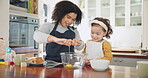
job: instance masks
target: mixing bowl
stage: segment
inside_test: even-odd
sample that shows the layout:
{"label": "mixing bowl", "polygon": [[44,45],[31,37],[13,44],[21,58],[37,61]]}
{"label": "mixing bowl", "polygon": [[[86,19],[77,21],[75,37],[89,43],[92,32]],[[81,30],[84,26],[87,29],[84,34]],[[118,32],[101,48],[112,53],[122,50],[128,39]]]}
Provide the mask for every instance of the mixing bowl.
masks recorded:
{"label": "mixing bowl", "polygon": [[90,60],[90,64],[93,69],[97,71],[105,71],[109,66],[110,61],[108,60],[104,60],[92,59],[94,60]]}
{"label": "mixing bowl", "polygon": [[83,68],[84,64],[85,64],[85,60],[86,54],[81,53],[69,52],[63,52],[61,53],[60,53],[63,66],[69,68]]}

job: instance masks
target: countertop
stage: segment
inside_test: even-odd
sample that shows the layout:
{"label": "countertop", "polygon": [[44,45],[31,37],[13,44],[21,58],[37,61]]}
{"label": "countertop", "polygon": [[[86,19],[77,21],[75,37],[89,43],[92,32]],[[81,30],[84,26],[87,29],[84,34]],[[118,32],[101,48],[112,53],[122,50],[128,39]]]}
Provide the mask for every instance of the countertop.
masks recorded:
{"label": "countertop", "polygon": [[82,69],[69,70],[65,69],[62,67],[49,68],[39,67],[32,66],[24,67],[17,66],[13,65],[15,66],[10,66],[0,65],[0,77],[3,78],[138,78],[137,73],[137,71],[135,67],[116,66],[112,66],[110,65],[108,69],[104,71],[94,71],[90,66],[86,66]]}
{"label": "countertop", "polygon": [[19,54],[22,53],[20,54],[25,53],[31,53],[36,52],[37,54],[38,50],[39,49],[34,49],[34,47],[19,47],[15,48],[12,48],[12,50],[13,50],[17,53]]}
{"label": "countertop", "polygon": [[122,57],[135,58],[148,59],[148,55],[146,55],[139,53],[125,53],[121,52],[123,53],[119,52],[112,52],[113,56],[116,57]]}
{"label": "countertop", "polygon": [[[135,58],[148,59],[148,55],[141,54],[141,53],[135,51],[139,51],[137,50],[120,50],[114,49],[112,52],[113,56],[116,57],[124,57]],[[11,48],[17,53],[19,54],[22,53],[20,54],[25,53],[38,53],[38,49],[34,49],[34,47],[19,47],[17,48]]]}

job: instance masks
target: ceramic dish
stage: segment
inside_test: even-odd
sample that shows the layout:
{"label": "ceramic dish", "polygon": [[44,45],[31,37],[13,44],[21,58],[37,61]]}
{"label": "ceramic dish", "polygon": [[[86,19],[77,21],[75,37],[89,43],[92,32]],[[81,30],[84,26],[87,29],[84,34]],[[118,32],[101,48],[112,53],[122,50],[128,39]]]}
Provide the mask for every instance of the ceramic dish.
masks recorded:
{"label": "ceramic dish", "polygon": [[105,71],[109,66],[110,61],[108,60],[90,60],[91,67],[95,70],[98,71]]}

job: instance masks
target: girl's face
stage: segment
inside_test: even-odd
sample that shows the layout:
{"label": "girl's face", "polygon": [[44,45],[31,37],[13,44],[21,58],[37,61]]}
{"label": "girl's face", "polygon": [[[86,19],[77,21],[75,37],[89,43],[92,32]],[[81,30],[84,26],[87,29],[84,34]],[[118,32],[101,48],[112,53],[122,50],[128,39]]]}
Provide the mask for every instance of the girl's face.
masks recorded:
{"label": "girl's face", "polygon": [[106,35],[106,33],[107,32],[103,31],[103,27],[102,27],[98,25],[93,25],[95,26],[91,27],[91,36],[92,40],[97,42],[102,40],[104,38],[102,37]]}
{"label": "girl's face", "polygon": [[60,25],[64,26],[62,27],[67,27],[74,23],[75,20],[77,16],[77,14],[73,13],[69,13],[65,15],[60,23]]}

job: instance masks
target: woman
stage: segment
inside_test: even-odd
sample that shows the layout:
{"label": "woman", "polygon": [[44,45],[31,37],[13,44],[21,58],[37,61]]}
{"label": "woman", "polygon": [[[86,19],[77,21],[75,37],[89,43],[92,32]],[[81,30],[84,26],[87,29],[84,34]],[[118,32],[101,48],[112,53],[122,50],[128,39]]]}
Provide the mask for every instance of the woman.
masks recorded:
{"label": "woman", "polygon": [[52,21],[53,19],[54,23],[45,23],[41,26],[40,27],[34,34],[34,38],[37,42],[42,43],[47,43],[46,46],[46,54],[45,60],[51,60],[59,62],[61,62],[60,52],[69,52],[69,46],[70,48],[70,52],[74,52],[74,48],[78,50],[80,50],[84,47],[84,43],[85,42],[81,41],[79,33],[77,30],[77,29],[69,25],[79,25],[81,22],[82,17],[82,13],[78,6],[69,1],[60,1],[62,2],[58,2],[55,7],[52,16]]}

